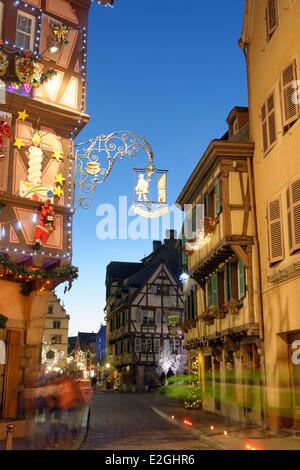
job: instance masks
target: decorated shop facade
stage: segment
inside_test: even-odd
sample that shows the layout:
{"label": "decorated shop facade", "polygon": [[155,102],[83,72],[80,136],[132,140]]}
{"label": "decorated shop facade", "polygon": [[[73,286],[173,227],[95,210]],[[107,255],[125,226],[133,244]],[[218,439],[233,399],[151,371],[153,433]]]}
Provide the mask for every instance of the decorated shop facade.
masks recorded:
{"label": "decorated shop facade", "polygon": [[68,289],[77,275],[77,268],[72,266],[72,233],[74,173],[73,140],[88,121],[86,113],[86,90],[87,24],[90,1],[42,0],[29,0],[25,2],[0,1],[0,28],[1,32],[0,53],[0,284],[0,342],[1,346],[0,383],[0,420],[24,418],[24,392],[31,382],[34,371],[39,369],[45,316],[47,312],[49,297],[54,288],[65,281]]}

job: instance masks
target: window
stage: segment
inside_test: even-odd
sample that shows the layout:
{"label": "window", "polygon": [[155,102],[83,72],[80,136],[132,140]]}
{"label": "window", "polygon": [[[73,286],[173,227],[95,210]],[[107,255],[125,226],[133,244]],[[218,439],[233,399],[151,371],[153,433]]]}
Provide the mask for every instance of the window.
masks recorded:
{"label": "window", "polygon": [[263,150],[264,154],[270,151],[272,147],[273,147],[277,140],[276,122],[275,115],[275,95],[274,90],[269,96],[263,105],[261,109],[262,131]]}
{"label": "window", "polygon": [[135,340],[135,351],[136,353],[140,353],[141,351],[141,339],[140,337],[136,337]]}
{"label": "window", "polygon": [[144,353],[152,353],[153,351],[153,343],[151,338],[142,338],[141,341],[141,352]]}
{"label": "window", "polygon": [[233,299],[237,300],[238,296],[238,273],[237,262],[232,262],[234,263],[227,263],[225,266],[225,297],[226,302],[228,302],[232,299]]}
{"label": "window", "polygon": [[170,352],[173,354],[179,354],[180,350],[180,340],[170,340],[169,343]]}
{"label": "window", "polygon": [[156,354],[160,353],[160,340],[159,338],[155,338],[154,341],[154,353],[156,353]]}
{"label": "window", "polygon": [[197,298],[196,291],[192,290],[191,291],[186,300],[185,301],[185,318],[188,320],[195,320],[197,317]]}
{"label": "window", "polygon": [[165,296],[169,295],[169,286],[167,285],[157,285],[156,288],[156,294],[159,295],[167,295]]}
{"label": "window", "polygon": [[48,305],[48,314],[52,314],[53,312],[53,305]]}
{"label": "window", "polygon": [[236,118],[233,123],[233,135],[234,135],[238,132],[239,128],[238,123],[238,118]]}
{"label": "window", "polygon": [[284,259],[284,253],[283,230],[282,224],[281,205],[281,201],[279,197],[268,203],[268,223],[269,245],[269,254],[270,264],[278,262]]}
{"label": "window", "polygon": [[238,299],[241,300],[246,294],[246,282],[245,267],[241,259],[239,257],[238,264]]}
{"label": "window", "polygon": [[61,327],[61,321],[53,321],[53,329],[60,329]]}
{"label": "window", "polygon": [[62,342],[62,336],[60,335],[56,335],[52,336],[51,340],[52,344],[61,344]]}
{"label": "window", "polygon": [[284,131],[288,130],[289,127],[298,119],[299,115],[299,105],[295,96],[295,92],[297,95],[295,83],[297,87],[296,62],[294,59],[286,68],[282,70],[281,75],[281,91],[282,113]]}
{"label": "window", "polygon": [[148,326],[154,326],[155,324],[154,311],[150,310],[143,310],[142,312],[143,322],[142,320],[143,325]]}
{"label": "window", "polygon": [[296,251],[300,249],[300,178],[291,183],[287,190],[287,200],[288,222],[289,244],[289,249],[291,254]]}
{"label": "window", "polygon": [[35,24],[36,20],[34,16],[28,14],[22,11],[18,11],[17,17],[16,34],[16,43],[17,47],[25,49],[33,50],[34,42],[35,28]]}
{"label": "window", "polygon": [[279,23],[278,12],[278,0],[267,0],[266,9],[266,18],[265,16],[266,24],[266,32],[267,40],[269,41],[276,29]]}

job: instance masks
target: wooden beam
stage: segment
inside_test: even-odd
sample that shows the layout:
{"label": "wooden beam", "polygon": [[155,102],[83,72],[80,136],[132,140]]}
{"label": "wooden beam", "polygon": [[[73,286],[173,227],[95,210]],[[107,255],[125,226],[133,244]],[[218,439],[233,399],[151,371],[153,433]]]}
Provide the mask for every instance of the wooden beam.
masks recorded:
{"label": "wooden beam", "polygon": [[248,268],[250,267],[250,262],[249,258],[247,254],[240,245],[231,245],[231,248],[234,253],[239,257],[241,258],[245,267]]}

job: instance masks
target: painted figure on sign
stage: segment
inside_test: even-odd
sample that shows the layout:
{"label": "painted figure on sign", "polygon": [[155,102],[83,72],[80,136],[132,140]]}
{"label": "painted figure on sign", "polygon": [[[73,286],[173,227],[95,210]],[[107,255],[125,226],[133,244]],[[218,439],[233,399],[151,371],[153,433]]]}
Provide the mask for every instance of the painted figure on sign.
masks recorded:
{"label": "painted figure on sign", "polygon": [[143,174],[139,174],[139,178],[138,183],[135,189],[136,193],[138,196],[138,201],[142,201],[146,202],[148,201],[148,197],[147,196],[149,193],[149,181],[148,181],[144,179],[145,175]]}
{"label": "painted figure on sign", "polygon": [[35,244],[33,246],[33,250],[40,250],[41,246],[46,244],[48,240],[50,234],[55,230],[54,221],[54,217],[55,215],[51,203],[50,199],[47,199],[42,207],[40,219],[38,224],[36,227],[34,236],[35,240]]}

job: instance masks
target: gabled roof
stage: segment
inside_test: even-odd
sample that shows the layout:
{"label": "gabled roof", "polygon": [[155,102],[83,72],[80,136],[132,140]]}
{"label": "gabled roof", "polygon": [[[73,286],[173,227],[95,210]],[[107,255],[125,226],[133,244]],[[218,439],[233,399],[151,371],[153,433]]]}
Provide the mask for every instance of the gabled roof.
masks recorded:
{"label": "gabled roof", "polygon": [[77,337],[78,339],[78,345],[81,350],[84,350],[89,348],[89,345],[96,342],[97,333],[91,332],[93,333],[79,332]]}

